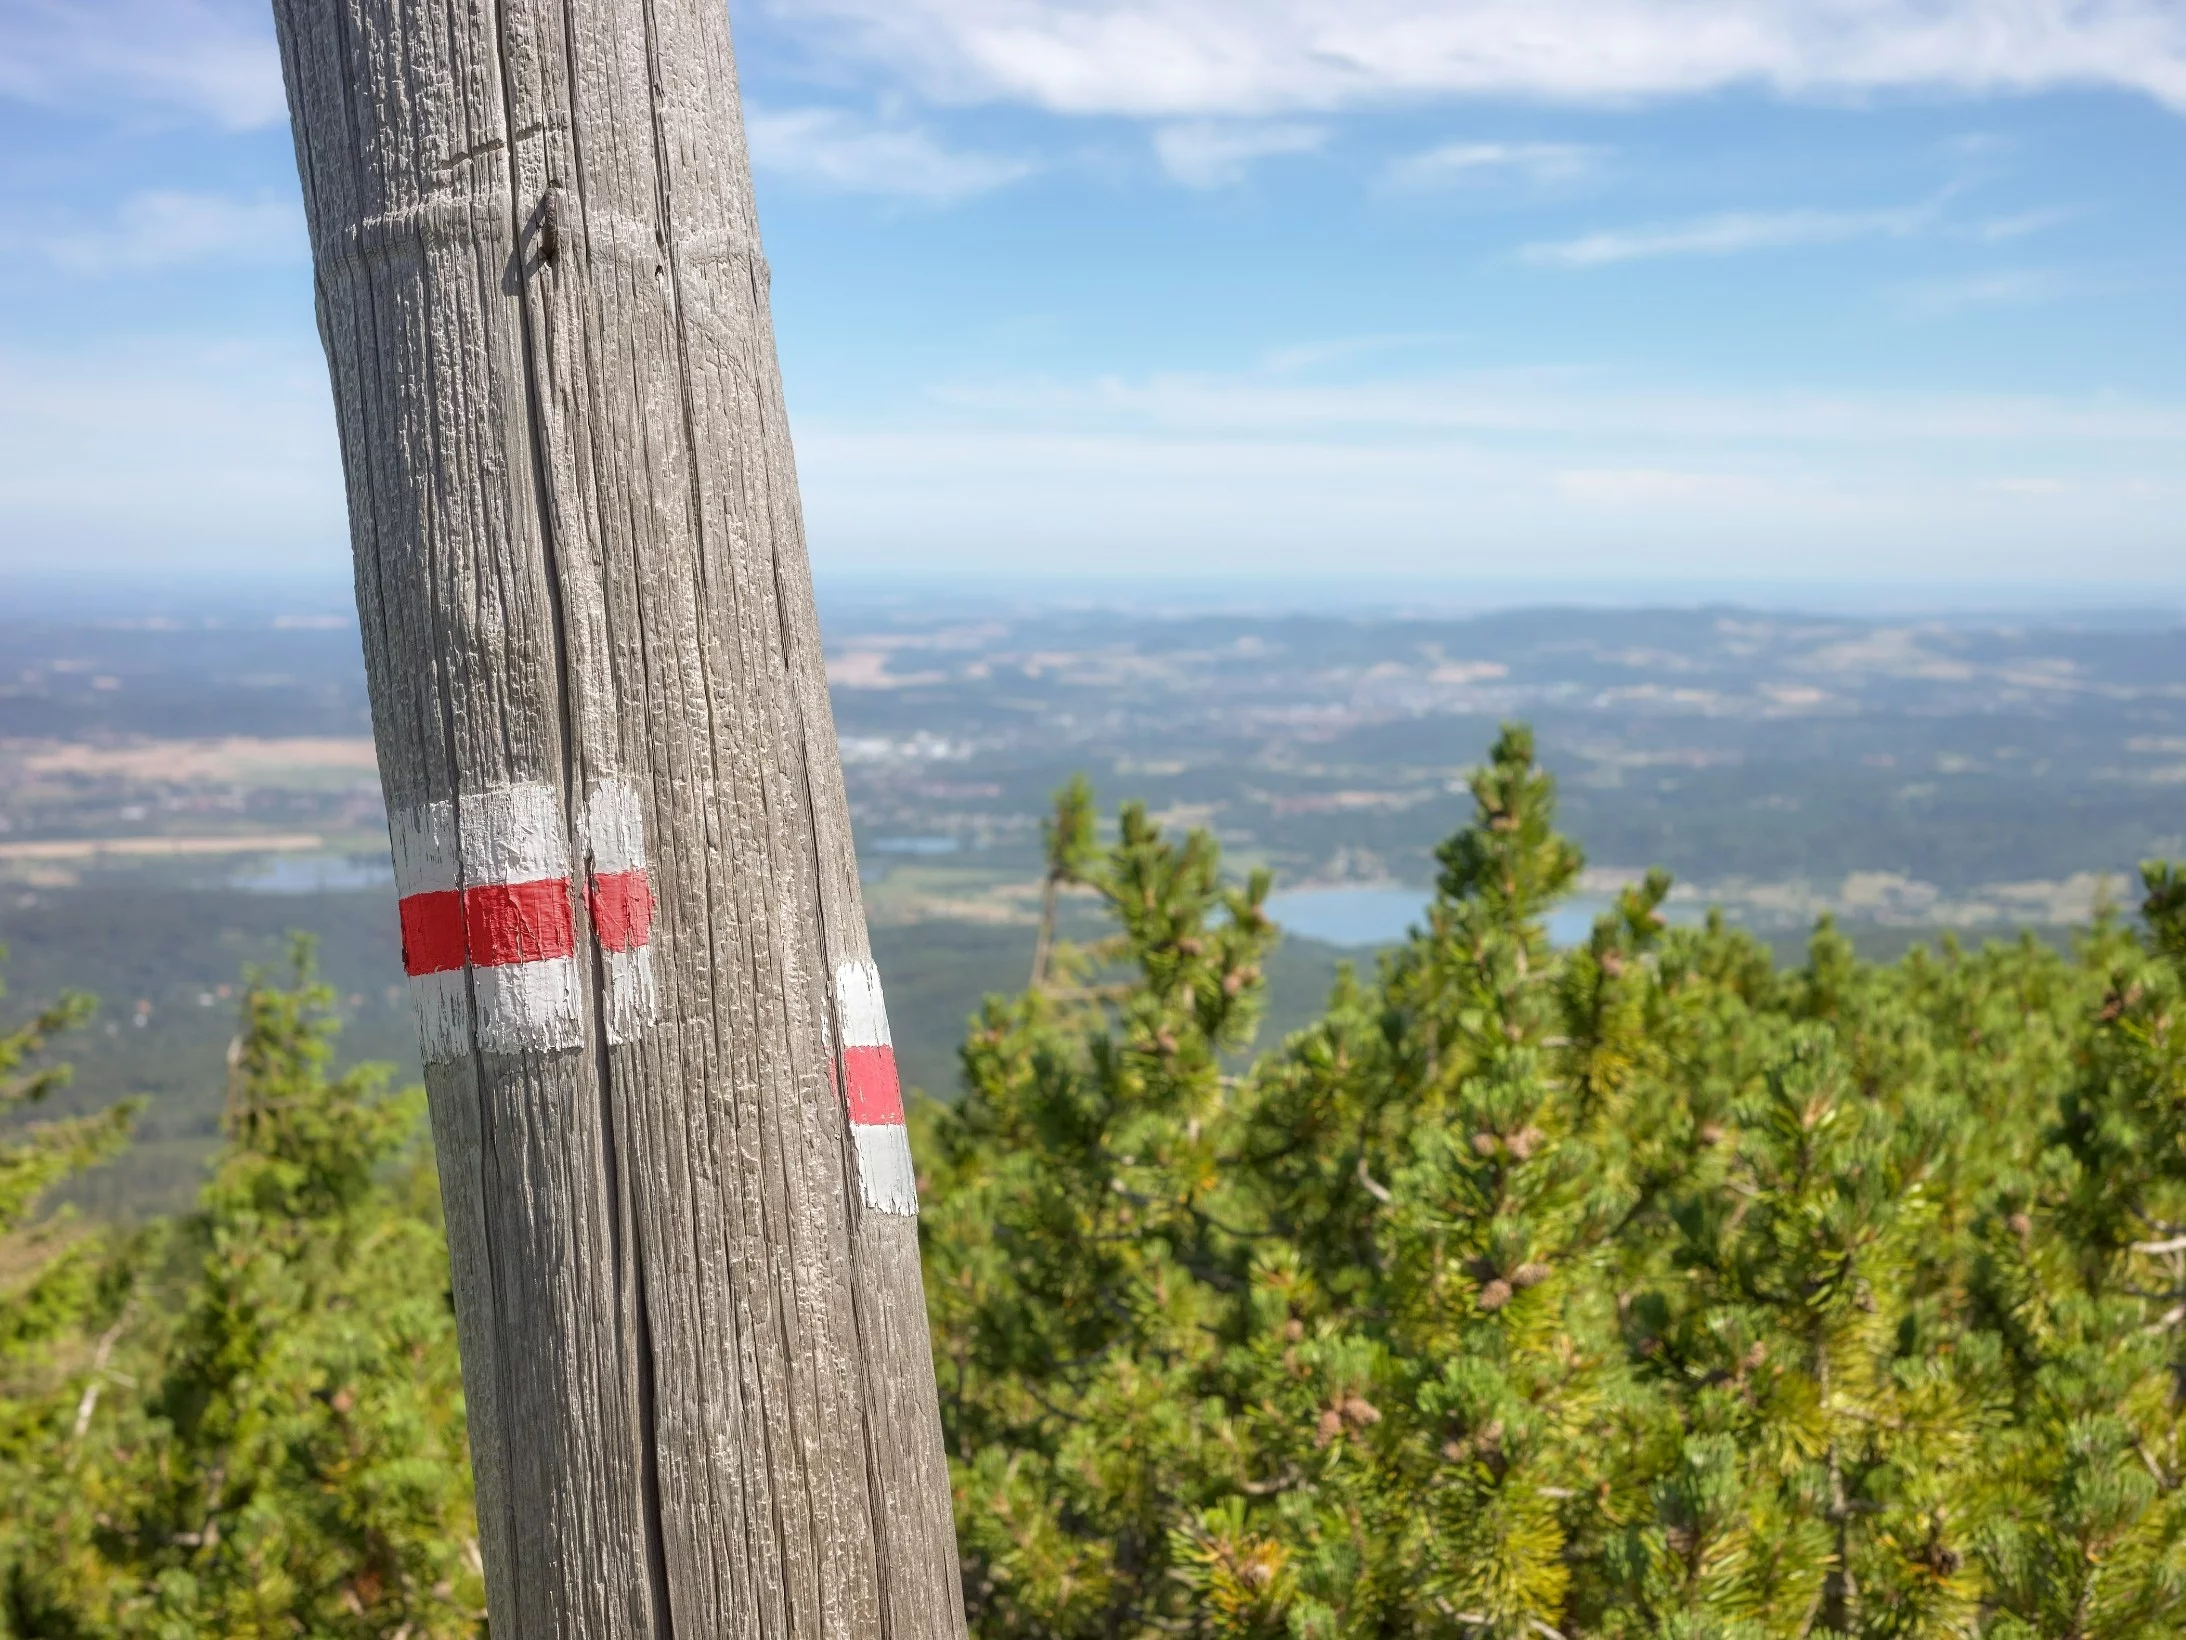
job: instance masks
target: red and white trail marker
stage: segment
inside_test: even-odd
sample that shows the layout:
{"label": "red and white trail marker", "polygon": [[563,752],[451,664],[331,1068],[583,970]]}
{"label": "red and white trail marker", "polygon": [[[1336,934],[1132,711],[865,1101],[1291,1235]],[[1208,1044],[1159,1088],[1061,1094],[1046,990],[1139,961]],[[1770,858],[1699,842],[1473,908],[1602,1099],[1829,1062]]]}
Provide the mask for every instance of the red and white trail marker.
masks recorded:
{"label": "red and white trail marker", "polygon": [[[426,1060],[447,1061],[477,1050],[496,1054],[574,1049],[584,1042],[584,1011],[569,847],[558,792],[544,785],[519,784],[401,811],[389,817],[405,960]],[[601,1012],[611,1041],[626,1041],[653,1018],[653,988],[648,954],[652,906],[636,793],[619,782],[600,787],[586,813],[593,864],[587,897],[606,979]]]}
{"label": "red and white trail marker", "polygon": [[656,1017],[657,1003],[650,953],[654,900],[647,866],[642,810],[636,790],[618,779],[598,786],[587,806],[584,827],[590,853],[587,905],[601,953],[604,982],[601,1017],[610,1043],[620,1044],[634,1040]]}
{"label": "red and white trail marker", "polygon": [[836,1017],[841,1031],[844,1092],[857,1158],[861,1190],[867,1209],[910,1216],[917,1213],[917,1191],[897,1071],[879,977],[872,963],[852,961],[841,964],[836,975]]}

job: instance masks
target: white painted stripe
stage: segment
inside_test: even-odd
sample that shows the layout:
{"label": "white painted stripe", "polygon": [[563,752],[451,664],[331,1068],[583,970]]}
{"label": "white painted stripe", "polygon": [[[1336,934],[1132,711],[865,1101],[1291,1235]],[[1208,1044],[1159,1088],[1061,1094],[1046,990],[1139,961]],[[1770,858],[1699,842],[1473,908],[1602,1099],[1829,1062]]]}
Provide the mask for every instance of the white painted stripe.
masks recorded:
{"label": "white painted stripe", "polygon": [[646,863],[642,806],[636,788],[623,780],[610,780],[595,788],[585,812],[585,836],[590,849],[593,872],[604,875],[645,869]]}
{"label": "white painted stripe", "polygon": [[856,1150],[864,1205],[872,1211],[915,1216],[918,1210],[916,1177],[906,1129],[902,1124],[874,1125],[851,1125]]}
{"label": "white painted stripe", "polygon": [[433,802],[390,814],[390,836],[399,896],[406,896],[461,887],[568,877],[570,868],[558,794],[546,785],[524,784],[461,796],[457,803]]}
{"label": "white painted stripe", "polygon": [[570,859],[559,793],[544,785],[524,783],[459,797],[458,834],[464,887],[569,877]]}
{"label": "white painted stripe", "polygon": [[410,977],[409,985],[413,1008],[416,1015],[423,1059],[434,1064],[464,1057],[469,1052],[469,999],[465,973],[461,968]]}
{"label": "white painted stripe", "polygon": [[[475,988],[481,1020],[479,1044],[487,1052],[551,1051],[579,1047],[583,1040],[579,969],[574,958],[412,976],[409,985],[424,1060],[440,1063],[465,1056],[471,1047],[471,989]],[[611,958],[608,1027],[611,1041],[624,1041],[617,1028],[632,1030],[650,1022],[653,999],[649,968],[633,978],[617,975]],[[642,951],[614,957],[644,957]]]}
{"label": "white painted stripe", "polygon": [[636,1040],[657,1019],[657,996],[648,945],[627,951],[601,950],[606,986],[603,1002],[604,1027],[610,1044],[620,1045]]}
{"label": "white painted stripe", "polygon": [[852,961],[841,964],[837,971],[836,1008],[845,1047],[875,1047],[892,1046],[879,977],[873,963]]}
{"label": "white painted stripe", "polygon": [[578,965],[572,956],[471,970],[479,1014],[479,1046],[487,1053],[506,1054],[532,1050],[555,1050],[579,1047],[584,1039]]}
{"label": "white painted stripe", "polygon": [[398,897],[451,890],[457,886],[453,803],[439,802],[391,812],[388,821]]}

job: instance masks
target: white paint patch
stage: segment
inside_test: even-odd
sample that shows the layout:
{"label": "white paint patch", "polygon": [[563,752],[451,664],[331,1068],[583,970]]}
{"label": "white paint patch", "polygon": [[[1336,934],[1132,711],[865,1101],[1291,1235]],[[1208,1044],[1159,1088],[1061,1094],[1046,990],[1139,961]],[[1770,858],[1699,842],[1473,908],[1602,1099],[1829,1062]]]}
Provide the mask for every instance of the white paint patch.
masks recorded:
{"label": "white paint patch", "polygon": [[586,808],[584,828],[595,872],[602,875],[641,870],[647,866],[642,806],[636,789],[626,781],[610,780],[596,788]]}
{"label": "white paint patch", "polygon": [[879,976],[872,962],[851,961],[842,963],[837,970],[836,1007],[845,1047],[887,1047],[892,1045]]}
{"label": "white paint patch", "polygon": [[433,802],[390,815],[390,834],[398,892],[402,896],[466,887],[567,877],[570,867],[558,793],[545,785],[525,784],[462,796],[457,803]]}
{"label": "white paint patch", "polygon": [[901,1215],[916,1215],[918,1211],[916,1177],[906,1129],[902,1124],[852,1125],[863,1199],[868,1210]]}
{"label": "white paint patch", "polygon": [[458,805],[458,834],[464,887],[567,877],[570,873],[569,852],[559,793],[544,785],[527,784],[504,787],[460,797]]}
{"label": "white paint patch", "polygon": [[455,840],[455,809],[452,803],[436,802],[390,813],[389,828],[398,897],[452,890],[458,886]]}
{"label": "white paint patch", "polygon": [[419,1032],[423,1060],[433,1063],[447,1062],[466,1056],[470,1043],[470,1003],[465,971],[459,968],[410,977],[410,992]]}
{"label": "white paint patch", "polygon": [[560,1050],[582,1046],[584,1038],[578,964],[572,956],[470,970],[479,1012],[479,1048],[488,1053],[511,1054],[529,1050]]}
{"label": "white paint patch", "polygon": [[603,1006],[603,1023],[610,1044],[622,1045],[635,1040],[657,1019],[657,997],[649,946],[640,946],[628,951],[601,950],[606,985]]}

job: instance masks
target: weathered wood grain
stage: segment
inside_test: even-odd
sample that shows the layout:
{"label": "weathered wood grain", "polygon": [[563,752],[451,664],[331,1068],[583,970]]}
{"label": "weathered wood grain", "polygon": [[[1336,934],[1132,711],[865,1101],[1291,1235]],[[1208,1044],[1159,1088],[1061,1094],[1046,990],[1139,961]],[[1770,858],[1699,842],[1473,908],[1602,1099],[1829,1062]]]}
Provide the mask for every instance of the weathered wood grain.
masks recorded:
{"label": "weathered wood grain", "polygon": [[[718,0],[526,0],[430,7],[405,0],[274,0],[343,449],[369,685],[389,811],[465,815],[460,798],[546,787],[566,833],[585,1029],[576,1049],[472,1035],[427,1068],[442,1170],[489,1591],[495,1630],[518,1636],[958,1637],[964,1628],[913,1217],[866,1206],[845,1117],[833,976],[869,955],[821,656],[726,22]],[[649,946],[626,952],[592,939],[583,893],[605,792],[635,791],[653,907]],[[436,976],[444,1008],[475,1007],[486,968]]]}

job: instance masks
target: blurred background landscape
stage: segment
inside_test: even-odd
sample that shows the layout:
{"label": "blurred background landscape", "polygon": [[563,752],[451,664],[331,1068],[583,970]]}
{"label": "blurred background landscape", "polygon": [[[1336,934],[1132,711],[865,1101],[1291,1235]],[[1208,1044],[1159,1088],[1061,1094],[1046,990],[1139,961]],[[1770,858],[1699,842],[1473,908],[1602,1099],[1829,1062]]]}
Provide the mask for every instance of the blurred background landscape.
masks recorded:
{"label": "blurred background landscape", "polygon": [[[1037,921],[1040,817],[1054,788],[1082,769],[1108,804],[1136,797],[1168,826],[1210,828],[1234,871],[1267,865],[1288,937],[1271,973],[1269,1032],[1306,1022],[1338,965],[1402,937],[1434,881],[1433,849],[1469,812],[1463,777],[1504,719],[1531,721],[1590,869],[1555,931],[1576,940],[1607,894],[1653,864],[1677,873],[1671,913],[1697,919],[1713,906],[1791,956],[1825,913],[1876,956],[1935,938],[2065,937],[2148,856],[2186,854],[2186,622],[2169,607],[2060,613],[1823,615],[1750,606],[1252,609],[1049,594],[1021,601],[964,591],[882,592],[823,586],[831,678],[873,932],[908,1083],[949,1098],[964,1018],[984,993],[1023,985]],[[16,1003],[77,988],[100,996],[98,1021],[66,1048],[79,1070],[62,1111],[146,1097],[138,1143],[76,1188],[85,1204],[125,1217],[185,1206],[215,1142],[235,989],[245,965],[281,962],[290,930],[310,932],[342,1001],[344,1054],[417,1072],[356,631],[343,588],[89,592],[19,586],[0,617],[0,936]]]}

